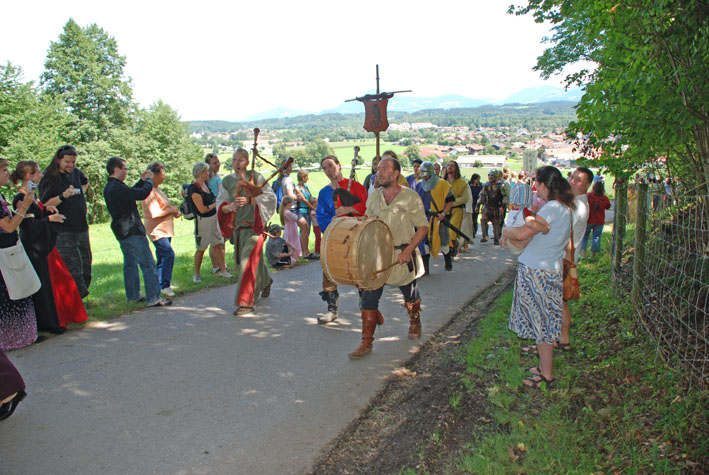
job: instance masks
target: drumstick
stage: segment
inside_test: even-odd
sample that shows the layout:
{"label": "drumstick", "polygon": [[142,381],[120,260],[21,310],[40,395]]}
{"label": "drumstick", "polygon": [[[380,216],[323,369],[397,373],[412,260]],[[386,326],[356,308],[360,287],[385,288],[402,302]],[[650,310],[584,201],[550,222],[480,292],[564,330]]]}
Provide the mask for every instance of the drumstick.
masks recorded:
{"label": "drumstick", "polygon": [[390,269],[394,266],[400,263],[397,261],[396,261],[391,264],[387,266],[386,267],[374,272],[371,277],[371,279],[374,279],[377,275],[378,274]]}

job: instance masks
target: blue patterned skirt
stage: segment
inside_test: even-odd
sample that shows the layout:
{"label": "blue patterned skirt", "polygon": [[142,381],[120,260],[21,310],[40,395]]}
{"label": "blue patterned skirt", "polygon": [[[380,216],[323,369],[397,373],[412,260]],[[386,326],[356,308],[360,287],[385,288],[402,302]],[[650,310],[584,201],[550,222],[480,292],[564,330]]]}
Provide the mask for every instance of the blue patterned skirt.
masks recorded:
{"label": "blue patterned skirt", "polygon": [[561,331],[563,284],[561,271],[534,269],[518,262],[513,301],[509,321],[509,329],[513,331],[521,338],[534,338],[537,344],[544,342],[552,344],[558,341]]}

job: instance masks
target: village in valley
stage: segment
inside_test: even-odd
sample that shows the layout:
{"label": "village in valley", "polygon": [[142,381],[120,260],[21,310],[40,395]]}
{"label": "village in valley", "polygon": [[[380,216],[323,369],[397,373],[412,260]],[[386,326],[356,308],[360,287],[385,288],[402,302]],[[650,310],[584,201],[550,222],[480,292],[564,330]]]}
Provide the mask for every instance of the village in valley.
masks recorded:
{"label": "village in valley", "polygon": [[[573,116],[568,115],[544,126],[526,127],[524,118],[507,120],[510,125],[442,125],[429,121],[390,120],[389,128],[382,136],[382,149],[391,148],[407,159],[402,162],[405,167],[416,158],[442,163],[455,158],[461,168],[499,168],[510,165],[516,168],[524,168],[523,161],[536,159],[541,163],[549,164],[564,168],[571,167],[581,155],[573,139],[566,136],[564,130]],[[335,151],[341,159],[347,160],[349,155],[339,154],[340,150],[349,154],[352,146],[372,141],[363,130],[353,127],[348,123],[349,129],[338,124],[317,131],[315,135],[301,133],[305,126],[301,127],[297,117],[289,120],[288,126],[275,120],[268,122],[269,127],[260,126],[259,142],[264,154],[274,156],[297,153],[306,154],[313,151],[312,144],[318,143]],[[253,135],[250,125],[233,123],[234,129],[209,131],[205,123],[191,122],[191,136],[206,149],[226,153],[238,146],[248,147]],[[317,167],[319,160],[317,156],[302,157],[300,165],[308,168]],[[364,151],[361,155],[365,166],[370,162],[371,158]],[[350,113],[348,122],[358,116]],[[220,128],[226,128],[227,122],[222,122]],[[569,111],[574,104],[566,103]],[[460,114],[464,116],[467,110],[461,109]]]}

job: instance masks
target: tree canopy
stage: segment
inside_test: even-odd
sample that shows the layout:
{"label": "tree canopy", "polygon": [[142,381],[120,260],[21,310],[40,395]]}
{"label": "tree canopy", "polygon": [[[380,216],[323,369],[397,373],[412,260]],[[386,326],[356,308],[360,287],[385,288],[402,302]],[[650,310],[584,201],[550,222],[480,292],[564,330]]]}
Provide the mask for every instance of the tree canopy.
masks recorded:
{"label": "tree canopy", "polygon": [[577,119],[570,124],[568,132],[579,139],[580,147],[600,161],[593,163],[607,166],[617,175],[629,174],[638,167],[657,164],[660,157],[664,157],[671,173],[683,182],[686,190],[707,194],[709,177],[709,89],[706,85],[709,62],[709,5],[706,1],[668,0],[640,0],[621,2],[605,0],[530,0],[526,6],[509,8],[511,13],[532,14],[537,22],[550,22],[553,26],[553,36],[547,40],[551,45],[538,59],[536,67],[544,77],[562,73],[569,65],[588,64],[592,66],[565,75],[566,85],[579,84],[586,92],[576,109]]}
{"label": "tree canopy", "polygon": [[75,145],[79,152],[78,165],[90,180],[87,192],[88,216],[91,223],[109,219],[103,199],[103,190],[107,177],[104,164],[112,156],[120,156],[127,161],[129,171],[128,182],[135,180],[151,161],[161,161],[166,167],[168,182],[162,188],[173,201],[178,200],[180,184],[191,181],[191,170],[194,162],[202,160],[202,149],[188,137],[186,127],[175,110],[160,100],[144,110],[133,101],[130,80],[124,74],[126,59],[119,54],[116,41],[95,24],[84,28],[69,20],[57,42],[51,43],[38,89],[33,82],[24,82],[21,69],[9,63],[0,67],[0,154],[14,161],[33,159],[43,168],[47,166],[57,148],[67,143]]}

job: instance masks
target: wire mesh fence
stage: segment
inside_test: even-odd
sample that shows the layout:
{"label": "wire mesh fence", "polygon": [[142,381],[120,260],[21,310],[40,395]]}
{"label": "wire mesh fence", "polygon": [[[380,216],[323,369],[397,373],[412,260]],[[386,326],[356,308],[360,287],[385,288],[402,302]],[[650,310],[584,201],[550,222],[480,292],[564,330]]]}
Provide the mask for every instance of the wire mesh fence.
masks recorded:
{"label": "wire mesh fence", "polygon": [[621,183],[616,189],[615,213],[612,251],[614,279],[620,286],[630,292],[635,310],[642,324],[658,345],[658,350],[667,363],[683,371],[691,383],[702,388],[709,387],[709,373],[707,308],[709,304],[709,196],[687,196],[668,194],[661,189],[643,184],[627,186]]}

